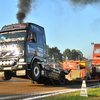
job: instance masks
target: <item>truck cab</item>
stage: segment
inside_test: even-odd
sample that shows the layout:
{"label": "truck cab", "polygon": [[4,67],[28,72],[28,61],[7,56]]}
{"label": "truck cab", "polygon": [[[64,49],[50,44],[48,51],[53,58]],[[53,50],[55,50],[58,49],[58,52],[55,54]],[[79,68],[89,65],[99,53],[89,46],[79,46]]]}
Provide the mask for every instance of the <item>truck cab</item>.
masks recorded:
{"label": "truck cab", "polygon": [[[5,80],[9,80],[13,74],[16,76],[22,76],[27,74],[28,69],[31,69],[31,63],[33,63],[33,61],[40,62],[46,62],[46,44],[44,28],[32,23],[24,23],[22,24],[18,24],[8,25],[3,27],[0,32],[0,77],[4,79]],[[38,70],[36,66],[35,73],[37,74],[39,72],[36,72]]]}
{"label": "truck cab", "polygon": [[92,70],[92,76],[94,77],[98,77],[96,78],[100,79],[100,44],[94,44],[93,53],[93,57]]}
{"label": "truck cab", "polygon": [[99,64],[100,66],[100,44],[94,44],[93,53],[93,63],[91,64]]}

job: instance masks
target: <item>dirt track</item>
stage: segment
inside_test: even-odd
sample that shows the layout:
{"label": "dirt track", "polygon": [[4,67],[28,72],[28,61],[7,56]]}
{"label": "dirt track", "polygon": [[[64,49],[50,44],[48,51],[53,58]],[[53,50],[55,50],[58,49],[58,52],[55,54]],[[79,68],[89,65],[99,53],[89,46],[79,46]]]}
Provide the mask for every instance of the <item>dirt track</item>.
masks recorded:
{"label": "dirt track", "polygon": [[7,95],[23,94],[38,93],[49,91],[58,90],[69,88],[65,86],[61,87],[52,85],[36,84],[32,84],[30,80],[26,79],[16,78],[12,78],[11,80],[7,81],[2,81],[0,78],[0,96]]}
{"label": "dirt track", "polygon": [[[0,78],[0,96],[14,95],[25,94],[32,94],[39,93],[43,92],[52,91],[60,90],[70,88],[80,88],[81,87],[81,83],[74,83],[69,85],[61,86],[48,85],[40,84],[32,84],[30,80],[26,79],[16,78],[12,78],[11,80],[7,81],[2,81]],[[90,85],[94,85],[94,83],[92,83],[87,84]],[[97,83],[95,83],[95,84],[99,84]]]}

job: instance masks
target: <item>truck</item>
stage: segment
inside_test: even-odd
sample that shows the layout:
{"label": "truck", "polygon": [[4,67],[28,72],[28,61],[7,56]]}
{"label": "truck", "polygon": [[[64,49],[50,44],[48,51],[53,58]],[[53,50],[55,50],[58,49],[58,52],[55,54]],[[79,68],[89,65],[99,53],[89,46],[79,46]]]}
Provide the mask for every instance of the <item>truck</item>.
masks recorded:
{"label": "truck", "polygon": [[92,69],[92,77],[95,78],[100,79],[100,44],[98,43],[91,43],[94,45],[93,50],[93,56]]}
{"label": "truck", "polygon": [[82,82],[82,80],[85,80],[87,82],[96,81],[100,81],[100,44],[92,44],[94,45],[93,50],[93,61],[64,61],[63,64],[63,70],[67,70],[68,72],[67,76],[66,74],[65,77],[68,81],[78,81]]}
{"label": "truck", "polygon": [[35,84],[35,82],[37,83],[46,82],[47,80],[51,80],[53,83],[63,85],[66,83],[65,75],[69,74],[67,73],[69,72],[60,69],[54,68],[53,67],[48,65],[47,63],[46,56],[46,41],[45,32],[44,28],[36,24],[32,23],[14,23],[16,24],[7,25],[3,26],[1,30],[0,31],[0,78],[4,80],[9,80],[13,77],[27,78],[31,79]]}

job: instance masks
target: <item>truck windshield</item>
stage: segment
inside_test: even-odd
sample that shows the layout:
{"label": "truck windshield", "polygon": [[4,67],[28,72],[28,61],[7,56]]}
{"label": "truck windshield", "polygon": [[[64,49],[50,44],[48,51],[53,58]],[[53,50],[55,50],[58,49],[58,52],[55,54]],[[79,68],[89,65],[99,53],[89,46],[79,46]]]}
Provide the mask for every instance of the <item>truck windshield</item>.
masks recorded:
{"label": "truck windshield", "polygon": [[94,54],[100,54],[100,49],[95,49],[94,52]]}
{"label": "truck windshield", "polygon": [[19,40],[20,41],[25,40],[26,36],[26,30],[19,30],[21,31],[16,31],[6,32],[0,33],[0,42],[4,41],[7,42],[14,41],[18,41]]}

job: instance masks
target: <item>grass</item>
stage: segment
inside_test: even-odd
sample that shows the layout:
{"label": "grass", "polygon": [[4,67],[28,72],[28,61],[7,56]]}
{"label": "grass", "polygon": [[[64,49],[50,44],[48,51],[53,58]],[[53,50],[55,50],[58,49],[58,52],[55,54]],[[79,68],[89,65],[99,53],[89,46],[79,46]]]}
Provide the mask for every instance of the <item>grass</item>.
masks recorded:
{"label": "grass", "polygon": [[67,94],[64,94],[56,96],[49,98],[51,97],[44,99],[41,100],[100,100],[100,87],[98,88],[89,89],[87,90],[88,96],[89,97],[81,96],[80,95],[81,91],[76,92]]}

